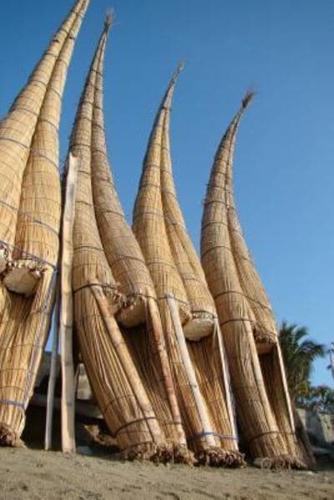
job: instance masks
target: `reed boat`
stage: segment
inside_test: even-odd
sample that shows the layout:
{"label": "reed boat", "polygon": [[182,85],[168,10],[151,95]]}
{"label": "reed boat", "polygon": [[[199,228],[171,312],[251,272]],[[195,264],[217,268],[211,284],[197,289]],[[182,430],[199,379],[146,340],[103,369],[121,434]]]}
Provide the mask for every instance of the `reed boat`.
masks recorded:
{"label": "reed boat", "polygon": [[154,308],[154,291],[137,243],[126,222],[112,179],[107,156],[103,115],[103,72],[106,44],[112,20],[110,16],[105,25],[86,82],[78,110],[71,139],[70,151],[79,161],[73,232],[73,258],[72,283],[74,306],[74,327],[82,357],[93,392],[109,429],[122,451],[124,457],[129,459],[142,458],[165,462],[176,459],[173,444],[184,446],[182,429],[173,397],[173,389],[168,371],[169,365],[165,351],[159,318]]}
{"label": "reed boat", "polygon": [[230,368],[232,385],[235,396],[238,420],[246,447],[253,458],[261,461],[265,467],[289,467],[304,468],[304,462],[295,437],[295,427],[273,312],[243,236],[235,205],[233,189],[233,160],[236,137],[241,119],[254,96],[248,92],[221,141],[215,157],[207,190],[202,221],[201,250],[202,263],[210,290],[215,301]]}
{"label": "reed boat", "polygon": [[144,161],[142,176],[134,211],[133,227],[152,277],[158,297],[158,302],[173,372],[173,377],[188,445],[194,452],[199,463],[217,466],[235,466],[243,464],[243,458],[239,452],[230,394],[230,389],[222,339],[219,329],[214,302],[210,294],[200,263],[187,232],[182,213],[177,200],[172,173],[169,138],[170,112],[176,81],[181,68],[179,67],[169,84],[157,114]]}
{"label": "reed boat", "polygon": [[67,73],[75,43],[84,15],[89,4],[89,0],[78,0],[52,40],[48,48],[32,73],[26,85],[14,102],[7,115],[0,124],[0,173],[2,180],[0,188],[0,268],[1,272],[0,295],[0,444],[16,446],[21,444],[20,438],[25,424],[25,412],[32,395],[34,384],[47,337],[54,297],[59,241],[59,230],[61,214],[61,198],[58,149],[58,132],[63,94]]}

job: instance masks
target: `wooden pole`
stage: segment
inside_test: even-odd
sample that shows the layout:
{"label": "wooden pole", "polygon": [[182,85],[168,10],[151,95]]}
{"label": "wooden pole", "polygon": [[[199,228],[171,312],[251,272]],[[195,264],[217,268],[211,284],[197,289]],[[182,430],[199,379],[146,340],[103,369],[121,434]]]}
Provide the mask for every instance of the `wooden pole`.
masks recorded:
{"label": "wooden pole", "polygon": [[[57,368],[58,346],[59,340],[57,328],[57,311],[59,308],[59,293],[57,289],[56,296],[56,303],[53,314],[52,319],[52,326],[51,330],[53,333],[52,349],[50,366],[50,370],[48,386],[47,398],[46,417],[45,440],[45,450],[49,451],[52,447],[52,430],[53,424],[54,402],[55,386],[56,384]],[[58,289],[58,280],[56,280],[57,286]]]}
{"label": "wooden pole", "polygon": [[62,387],[61,406],[61,427],[62,449],[64,453],[75,453],[76,449],[75,434],[75,379],[73,357],[73,307],[72,284],[73,237],[73,229],[75,213],[75,204],[79,159],[74,157],[70,152],[68,163],[68,167],[64,195],[61,241],[60,280],[61,285],[60,298],[59,323],[59,330],[61,361]]}
{"label": "wooden pole", "polygon": [[176,336],[177,337],[180,354],[186,371],[197,409],[203,428],[203,433],[209,446],[216,446],[215,441],[206,406],[198,385],[194,368],[191,361],[180,319],[179,314],[174,296],[170,295],[166,296]]}
{"label": "wooden pole", "polygon": [[231,424],[233,437],[238,437],[236,421],[236,414],[235,407],[231,385],[230,377],[225,349],[218,319],[216,317],[215,322],[215,333],[216,333],[222,368],[224,382],[226,402]]}
{"label": "wooden pole", "polygon": [[293,432],[295,432],[295,423],[292,406],[289,391],[287,382],[285,369],[281,351],[280,345],[278,340],[276,348],[277,348],[277,353],[282,382],[287,406],[290,423],[292,431]]}

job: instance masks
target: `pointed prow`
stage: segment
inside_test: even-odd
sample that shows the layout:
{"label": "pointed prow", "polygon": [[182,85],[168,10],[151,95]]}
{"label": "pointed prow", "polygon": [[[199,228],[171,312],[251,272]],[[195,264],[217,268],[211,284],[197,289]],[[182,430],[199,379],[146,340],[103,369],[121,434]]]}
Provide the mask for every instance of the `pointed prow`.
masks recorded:
{"label": "pointed prow", "polygon": [[246,110],[253,100],[255,96],[255,92],[250,90],[248,90],[242,100],[241,108],[243,111]]}
{"label": "pointed prow", "polygon": [[180,62],[172,75],[171,79],[168,85],[167,90],[162,101],[160,111],[163,109],[170,109],[173,95],[175,87],[176,84],[179,76],[183,70],[185,65],[184,62]]}
{"label": "pointed prow", "polygon": [[109,8],[106,13],[105,24],[104,23],[105,30],[107,33],[109,32],[114,22],[115,18],[115,12],[113,8]]}

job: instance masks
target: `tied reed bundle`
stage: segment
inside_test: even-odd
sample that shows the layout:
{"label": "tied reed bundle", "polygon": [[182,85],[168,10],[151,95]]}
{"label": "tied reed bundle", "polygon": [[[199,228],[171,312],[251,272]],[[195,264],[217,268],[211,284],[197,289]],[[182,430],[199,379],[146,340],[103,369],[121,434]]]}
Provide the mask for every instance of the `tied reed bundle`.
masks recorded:
{"label": "tied reed bundle", "polygon": [[104,125],[103,100],[104,53],[100,57],[97,69],[92,122],[92,134],[91,175],[95,214],[101,240],[107,260],[120,292],[125,298],[124,305],[117,314],[117,320],[120,324],[133,360],[147,390],[156,415],[169,443],[178,450],[177,454],[180,461],[182,447],[184,448],[185,460],[189,462],[189,453],[186,449],[186,441],[182,425],[171,374],[171,370],[169,362],[153,283],[137,240],[127,222],[113,181],[108,158]]}
{"label": "tied reed bundle", "polygon": [[294,432],[294,425],[291,408],[272,310],[243,238],[234,203],[232,176],[233,157],[237,132],[242,115],[252,100],[253,94],[247,93],[238,112],[232,121],[220,144],[215,158],[207,191],[202,225],[201,249],[203,266],[211,292],[215,300],[222,332],[228,356],[239,421],[248,448],[253,458],[265,458],[267,466],[303,467]]}
{"label": "tied reed bundle", "polygon": [[[161,194],[168,239],[174,260],[187,294],[187,299],[191,309],[191,317],[183,327],[186,343],[196,375],[200,390],[205,400],[210,417],[214,438],[212,445],[218,449],[211,454],[209,461],[216,466],[221,456],[221,450],[226,450],[223,454],[222,464],[237,465],[242,464],[242,459],[238,451],[236,431],[230,395],[230,388],[223,343],[217,320],[217,315],[213,299],[208,289],[204,273],[197,255],[187,231],[183,215],[177,199],[176,191],[173,177],[169,135],[171,102],[177,76],[183,66],[179,67],[171,81],[169,94],[165,102],[166,115],[163,128],[161,170]],[[193,446],[196,447],[196,437],[193,441]],[[202,450],[201,457],[200,461],[204,459]]]}
{"label": "tied reed bundle", "polygon": [[0,173],[3,179],[0,188],[0,238],[5,255],[2,251],[2,277],[0,303],[0,444],[15,445],[19,443],[25,422],[25,412],[32,394],[34,384],[47,336],[53,303],[58,253],[58,236],[60,217],[60,189],[58,169],[58,128],[63,90],[74,46],[89,0],[79,0],[52,40],[46,52],[32,74],[27,84],[15,101],[6,118],[0,123]]}
{"label": "tied reed bundle", "polygon": [[[85,367],[97,401],[112,435],[116,438],[125,458],[130,459],[138,458],[156,461],[169,461],[174,459],[173,445],[166,437],[162,424],[155,412],[157,408],[150,399],[151,391],[145,386],[145,378],[137,360],[143,356],[143,349],[137,357],[127,338],[130,333],[120,330],[115,317],[129,303],[125,293],[128,281],[123,279],[124,288],[118,285],[113,274],[119,272],[118,278],[123,278],[122,265],[114,262],[123,256],[116,252],[127,252],[126,243],[132,244],[132,250],[136,252],[136,243],[126,224],[112,181],[107,158],[103,120],[103,67],[106,44],[110,26],[110,20],[105,25],[89,73],[79,107],[71,139],[71,150],[81,163],[78,174],[75,216],[73,234],[73,265],[72,282],[74,297],[74,322]],[[128,280],[136,282],[136,268],[129,268]],[[159,358],[149,363],[159,374]],[[138,265],[145,278],[145,267]],[[162,346],[155,344],[154,354]],[[166,387],[162,384],[163,390],[166,398]],[[155,392],[159,389],[156,383]]]}
{"label": "tied reed bundle", "polygon": [[[214,340],[207,344],[208,351],[215,356],[215,363],[208,367],[205,374],[202,348],[192,350],[192,342],[186,340],[185,330],[191,322],[186,334],[191,339],[213,334],[215,321],[215,307],[206,285],[204,275],[185,229],[181,212],[177,203],[172,176],[169,149],[169,117],[172,98],[177,77],[181,68],[177,69],[171,80],[159,110],[154,124],[145,158],[141,181],[134,212],[134,230],[145,257],[158,295],[160,312],[166,337],[181,414],[189,446],[193,449],[199,462],[214,465],[233,465],[242,464],[243,460],[237,449],[237,444],[233,435],[229,412],[225,403],[226,389],[223,364],[218,347]],[[209,378],[213,379],[215,399],[207,386]],[[213,426],[213,412],[217,412],[218,427]],[[203,317],[198,313],[198,309],[203,310]],[[197,311],[192,314],[192,307],[196,307]],[[189,293],[196,283],[194,293]],[[225,441],[228,452],[224,451]],[[191,297],[189,302],[188,292]]]}

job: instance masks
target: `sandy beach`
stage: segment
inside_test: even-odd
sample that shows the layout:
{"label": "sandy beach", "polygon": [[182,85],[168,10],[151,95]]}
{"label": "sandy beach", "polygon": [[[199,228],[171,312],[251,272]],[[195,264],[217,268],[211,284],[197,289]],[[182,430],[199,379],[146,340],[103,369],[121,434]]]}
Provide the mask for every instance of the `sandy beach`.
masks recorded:
{"label": "sandy beach", "polygon": [[168,466],[138,463],[122,462],[111,457],[66,456],[58,452],[48,452],[25,449],[9,449],[1,448],[0,453],[0,498],[5,500],[44,499],[93,500],[116,499],[230,499],[240,500],[245,499],[259,500],[274,499],[297,499],[330,500],[334,498],[334,465],[323,466],[318,472],[299,472],[295,471],[275,472],[248,467],[240,470],[232,470],[201,468],[172,465]]}

